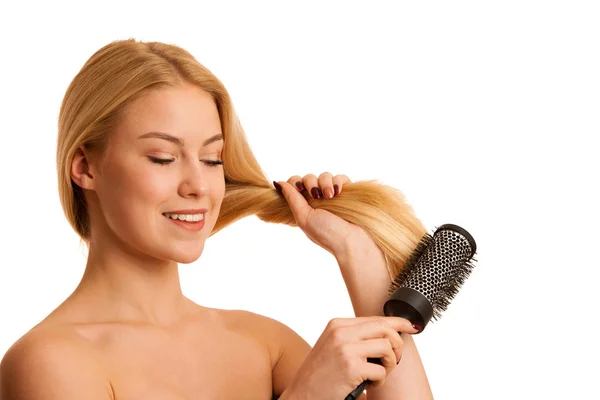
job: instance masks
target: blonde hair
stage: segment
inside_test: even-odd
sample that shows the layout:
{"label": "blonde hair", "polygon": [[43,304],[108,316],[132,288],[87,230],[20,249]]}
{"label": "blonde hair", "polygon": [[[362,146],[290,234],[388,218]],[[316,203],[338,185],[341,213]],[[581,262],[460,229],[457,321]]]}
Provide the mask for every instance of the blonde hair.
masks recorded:
{"label": "blonde hair", "polygon": [[[224,138],[223,158],[226,191],[218,219],[211,235],[243,217],[255,215],[263,221],[297,226],[286,200],[272,186],[252,153],[227,91],[221,81],[202,65],[187,51],[177,46],[158,42],[146,42],[129,39],[111,42],[92,55],[69,85],[60,108],[58,128],[57,159],[58,183],[61,204],[68,221],[80,237],[87,242],[90,237],[90,221],[85,197],[81,188],[73,182],[70,175],[72,160],[78,148],[103,150],[125,106],[146,91],[186,83],[195,85],[212,96],[217,106]],[[398,274],[426,231],[398,190],[373,181],[347,183],[339,195],[326,200],[305,196],[312,207],[327,210],[350,222],[360,226],[369,234],[385,254],[391,279]]]}

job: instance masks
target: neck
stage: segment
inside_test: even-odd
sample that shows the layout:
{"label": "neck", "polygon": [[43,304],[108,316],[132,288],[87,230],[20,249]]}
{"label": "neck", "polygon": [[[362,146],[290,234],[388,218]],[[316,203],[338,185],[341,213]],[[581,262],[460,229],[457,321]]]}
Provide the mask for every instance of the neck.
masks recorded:
{"label": "neck", "polygon": [[85,272],[80,283],[70,298],[74,303],[84,307],[83,313],[87,314],[86,319],[96,322],[126,322],[145,323],[164,326],[170,326],[191,313],[193,303],[183,295],[180,285],[178,266],[176,262],[153,259],[112,247],[110,249],[95,242],[91,242]]}

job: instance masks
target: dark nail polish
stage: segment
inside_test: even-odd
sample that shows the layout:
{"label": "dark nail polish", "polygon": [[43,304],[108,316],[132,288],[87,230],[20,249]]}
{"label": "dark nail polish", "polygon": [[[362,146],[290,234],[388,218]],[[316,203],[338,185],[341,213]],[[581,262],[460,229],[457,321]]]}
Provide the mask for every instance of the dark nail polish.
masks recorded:
{"label": "dark nail polish", "polygon": [[339,187],[336,183],[336,185],[334,185],[334,194],[337,195],[339,194]]}
{"label": "dark nail polish", "polygon": [[420,333],[422,331],[422,327],[418,324],[414,323],[412,325],[414,329],[415,329],[419,332],[416,333]]}
{"label": "dark nail polish", "polygon": [[282,193],[282,189],[280,184],[279,184],[275,181],[273,181],[273,184],[275,188],[278,192]]}
{"label": "dark nail polish", "polygon": [[303,191],[305,190],[305,187],[302,182],[298,182],[297,181],[296,186],[298,189],[298,190]]}
{"label": "dark nail polish", "polygon": [[313,198],[318,199],[322,196],[320,189],[316,187],[313,187],[311,190],[311,194]]}

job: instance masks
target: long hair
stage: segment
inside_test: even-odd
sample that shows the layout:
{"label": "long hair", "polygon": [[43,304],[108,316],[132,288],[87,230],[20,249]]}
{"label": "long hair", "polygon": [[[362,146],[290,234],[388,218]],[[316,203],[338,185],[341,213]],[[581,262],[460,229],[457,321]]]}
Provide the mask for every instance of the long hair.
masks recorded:
{"label": "long hair", "polygon": [[[243,217],[255,215],[263,221],[296,226],[296,222],[286,201],[273,187],[253,155],[228,93],[221,81],[186,50],[175,45],[158,42],[146,42],[129,39],[111,42],[93,54],[70,83],[61,105],[58,126],[57,161],[59,196],[64,213],[76,233],[86,242],[90,239],[90,220],[83,190],[71,180],[70,170],[73,158],[78,147],[103,151],[124,107],[147,90],[171,87],[185,83],[195,85],[213,97],[216,104],[224,137],[224,146],[222,154],[226,190],[218,219],[211,235]],[[426,231],[400,191],[372,180],[345,184],[342,193],[331,199],[315,199],[305,196],[312,207],[326,210],[364,229],[384,253],[391,279],[398,274]]]}

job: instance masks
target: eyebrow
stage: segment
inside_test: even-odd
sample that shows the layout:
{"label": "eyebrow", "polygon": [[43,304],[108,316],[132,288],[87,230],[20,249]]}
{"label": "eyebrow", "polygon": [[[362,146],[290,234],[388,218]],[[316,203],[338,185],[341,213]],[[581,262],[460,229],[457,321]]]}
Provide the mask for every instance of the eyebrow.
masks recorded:
{"label": "eyebrow", "polygon": [[[167,133],[161,132],[149,132],[138,137],[138,139],[156,138],[168,141],[177,145],[180,147],[184,147],[184,141],[180,138]],[[212,143],[223,139],[223,134],[219,133],[207,139],[203,142],[203,146],[206,146]]]}

